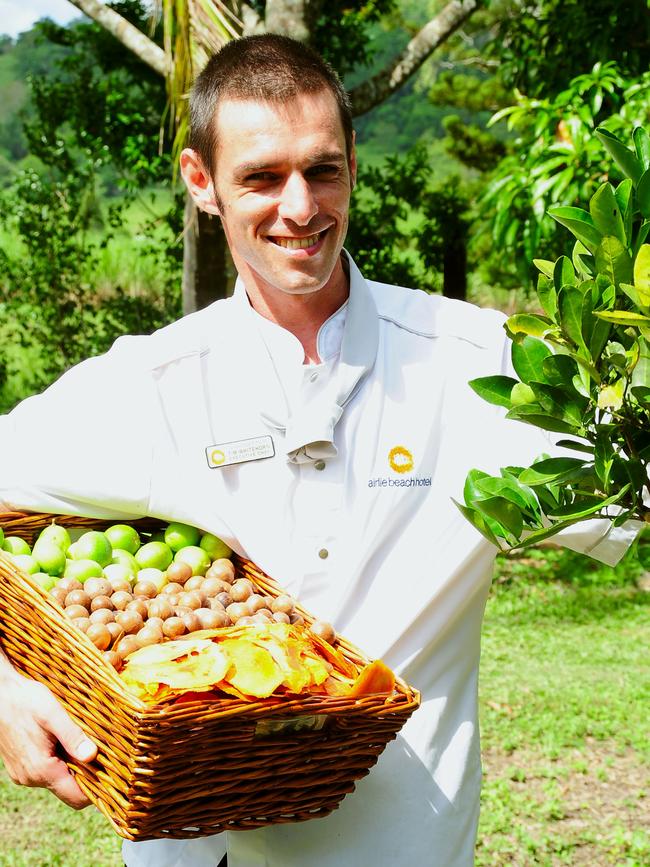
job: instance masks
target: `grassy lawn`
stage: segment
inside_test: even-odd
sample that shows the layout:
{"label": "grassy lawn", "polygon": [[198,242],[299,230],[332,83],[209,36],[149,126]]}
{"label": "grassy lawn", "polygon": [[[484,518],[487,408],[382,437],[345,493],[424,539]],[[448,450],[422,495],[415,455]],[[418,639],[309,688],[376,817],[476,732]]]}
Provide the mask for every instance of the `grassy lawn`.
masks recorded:
{"label": "grassy lawn", "polygon": [[[646,867],[650,862],[650,743],[648,739],[648,708],[650,704],[650,592],[638,590],[635,581],[650,564],[650,545],[644,545],[613,570],[571,553],[551,550],[527,552],[524,557],[501,561],[487,610],[484,634],[481,685],[481,713],[485,776],[476,867],[580,864],[588,867]],[[17,788],[0,772],[0,864],[9,867],[110,867],[121,864],[119,841],[108,824],[93,808],[75,814],[47,792]]]}

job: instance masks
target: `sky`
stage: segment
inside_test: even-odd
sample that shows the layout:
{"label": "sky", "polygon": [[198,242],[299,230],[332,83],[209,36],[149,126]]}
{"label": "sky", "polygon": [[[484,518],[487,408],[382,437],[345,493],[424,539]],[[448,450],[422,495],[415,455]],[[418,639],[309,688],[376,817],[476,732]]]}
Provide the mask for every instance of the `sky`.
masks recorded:
{"label": "sky", "polygon": [[82,17],[82,13],[67,0],[0,0],[0,34],[7,34],[14,37],[19,33],[30,28],[34,22],[43,17],[49,17],[58,23],[63,24],[76,17]]}

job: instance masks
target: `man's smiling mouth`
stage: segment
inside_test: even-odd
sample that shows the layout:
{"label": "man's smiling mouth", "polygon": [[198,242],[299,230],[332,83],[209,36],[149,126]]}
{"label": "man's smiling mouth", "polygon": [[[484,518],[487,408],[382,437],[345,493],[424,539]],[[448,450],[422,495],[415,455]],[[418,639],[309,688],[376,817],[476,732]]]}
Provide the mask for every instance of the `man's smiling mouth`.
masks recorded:
{"label": "man's smiling mouth", "polygon": [[306,249],[315,246],[325,234],[328,230],[324,230],[320,232],[303,238],[271,236],[268,238],[275,244],[287,249]]}

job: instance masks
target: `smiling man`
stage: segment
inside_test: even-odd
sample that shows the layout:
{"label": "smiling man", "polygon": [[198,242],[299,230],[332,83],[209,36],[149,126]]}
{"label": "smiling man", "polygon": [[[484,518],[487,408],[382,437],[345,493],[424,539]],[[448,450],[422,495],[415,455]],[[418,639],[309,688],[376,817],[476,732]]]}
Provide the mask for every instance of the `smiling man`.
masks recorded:
{"label": "smiling man", "polygon": [[[495,551],[462,517],[451,498],[461,499],[465,474],[472,465],[494,472],[503,464],[525,464],[549,446],[536,429],[504,420],[503,411],[478,399],[466,383],[474,377],[508,372],[509,348],[501,314],[405,288],[365,280],[343,247],[356,168],[350,108],[335,74],[310,50],[290,39],[269,35],[233,41],[214,57],[196,82],[191,101],[192,138],[180,161],[183,176],[196,205],[221,219],[239,275],[234,295],[147,337],[120,338],[106,355],[74,367],[40,397],[30,398],[0,421],[0,497],[8,507],[121,519],[146,515],[193,524],[222,537],[373,658],[380,658],[421,691],[423,702],[375,767],[329,817],[183,841],[165,840],[123,844],[128,867],[215,867],[227,855],[229,867],[469,867],[473,862],[480,784],[477,697],[480,627]],[[95,750],[46,689],[17,675],[0,655],[0,753],[15,782],[46,787],[76,808],[87,802],[57,755],[57,741],[80,761],[92,760]],[[633,531],[580,525],[564,543],[612,563],[622,555]],[[120,413],[106,412],[116,383],[120,383]],[[66,424],[50,425],[43,449],[43,419],[63,418]]]}

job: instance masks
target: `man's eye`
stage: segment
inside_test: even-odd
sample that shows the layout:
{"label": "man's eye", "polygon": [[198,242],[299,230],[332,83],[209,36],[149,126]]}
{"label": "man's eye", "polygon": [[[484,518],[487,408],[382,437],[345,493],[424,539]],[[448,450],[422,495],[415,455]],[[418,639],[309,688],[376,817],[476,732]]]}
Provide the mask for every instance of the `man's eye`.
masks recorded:
{"label": "man's eye", "polygon": [[313,176],[326,175],[337,174],[339,170],[338,166],[330,164],[324,164],[320,165],[314,166],[308,170],[307,174]]}
{"label": "man's eye", "polygon": [[247,176],[247,181],[251,182],[266,181],[271,181],[277,178],[274,173],[266,171],[252,173]]}

